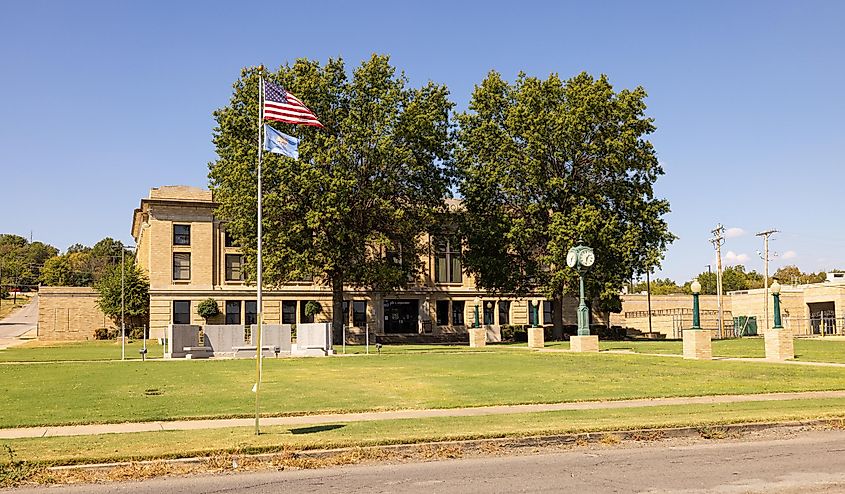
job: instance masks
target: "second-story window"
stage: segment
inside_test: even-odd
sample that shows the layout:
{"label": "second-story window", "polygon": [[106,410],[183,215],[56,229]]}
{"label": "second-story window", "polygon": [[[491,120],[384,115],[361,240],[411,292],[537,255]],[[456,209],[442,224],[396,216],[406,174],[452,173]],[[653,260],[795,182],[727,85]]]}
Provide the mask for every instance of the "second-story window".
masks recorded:
{"label": "second-story window", "polygon": [[191,253],[179,252],[173,254],[173,280],[190,280],[191,276],[191,272],[190,268],[191,262]]}
{"label": "second-story window", "polygon": [[462,283],[461,243],[459,237],[437,237],[434,242],[435,252],[435,283]]}
{"label": "second-story window", "polygon": [[173,244],[175,245],[186,246],[190,245],[190,225],[173,224]]}
{"label": "second-story window", "polygon": [[225,254],[225,271],[226,281],[243,281],[244,277],[242,268],[243,260],[243,256],[239,254]]}

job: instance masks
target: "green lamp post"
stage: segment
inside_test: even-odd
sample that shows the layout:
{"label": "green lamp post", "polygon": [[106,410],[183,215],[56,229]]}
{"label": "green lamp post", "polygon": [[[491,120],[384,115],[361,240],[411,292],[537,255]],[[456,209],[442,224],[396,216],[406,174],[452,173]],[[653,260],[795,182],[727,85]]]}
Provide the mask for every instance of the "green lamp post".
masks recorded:
{"label": "green lamp post", "polygon": [[698,280],[694,280],[691,285],[691,289],[693,297],[693,314],[692,329],[701,329],[700,324],[699,296],[701,289],[701,285]]}
{"label": "green lamp post", "polygon": [[532,317],[531,324],[533,328],[539,326],[539,300],[535,299],[530,302],[530,306],[529,306],[532,310]]}
{"label": "green lamp post", "polygon": [[568,251],[566,261],[568,266],[577,270],[579,274],[580,292],[580,302],[577,310],[578,336],[590,336],[589,319],[589,310],[586,305],[584,291],[584,275],[588,268],[594,264],[595,260],[595,255],[593,249],[583,245],[580,241],[578,246],[572,248]]}
{"label": "green lamp post", "polygon": [[776,279],[770,288],[773,296],[774,324],[773,329],[783,329],[781,317],[780,302],[779,298],[780,296],[781,286]]}
{"label": "green lamp post", "polygon": [[476,296],[474,299],[474,320],[473,327],[476,328],[480,327],[479,312],[479,306],[481,302],[480,298]]}

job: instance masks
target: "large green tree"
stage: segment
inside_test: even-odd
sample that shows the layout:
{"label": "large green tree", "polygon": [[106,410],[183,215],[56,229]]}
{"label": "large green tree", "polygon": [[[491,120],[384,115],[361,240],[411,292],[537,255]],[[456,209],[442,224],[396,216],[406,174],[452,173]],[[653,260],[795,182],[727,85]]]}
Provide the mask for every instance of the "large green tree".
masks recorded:
{"label": "large green tree", "polygon": [[[131,265],[134,261],[134,254],[132,250],[126,249],[122,242],[106,237],[95,244],[93,248],[78,244],[72,245],[64,254],[52,257],[44,265],[40,273],[39,280],[41,284],[51,286],[93,286],[114,266],[123,261]],[[121,250],[125,250],[123,258],[121,256]]]}
{"label": "large green tree", "polygon": [[132,263],[127,262],[123,267],[123,277],[121,277],[121,265],[119,264],[107,268],[95,285],[95,289],[100,293],[97,302],[100,309],[119,326],[122,312],[128,328],[139,328],[148,324],[149,318],[149,281],[141,268]]}
{"label": "large green tree", "polygon": [[[445,86],[429,83],[419,88],[410,88],[407,79],[390,65],[388,57],[375,55],[356,68],[349,77],[342,59],[330,59],[324,64],[302,58],[265,76],[284,87],[311,108],[326,128],[316,128],[273,123],[273,127],[301,139],[298,160],[267,153],[263,155],[264,239],[263,262],[265,283],[270,287],[308,277],[331,287],[333,296],[333,327],[336,334],[341,330],[343,290],[347,286],[365,286],[384,290],[402,287],[421,270],[420,255],[425,248],[420,237],[443,209],[450,182],[445,172],[450,157],[449,112],[452,106]],[[221,216],[246,255],[246,271],[249,279],[255,280],[256,228],[256,143],[258,132],[258,70],[245,69],[236,83],[230,104],[214,113],[217,124],[213,139],[219,158],[210,164],[210,180]]]}
{"label": "large green tree", "polygon": [[663,172],[651,143],[645,138],[655,130],[652,119],[645,115],[644,89],[615,91],[605,76],[596,79],[585,72],[565,81],[554,74],[544,80],[520,74],[513,85],[493,71],[475,88],[468,111],[459,115],[458,146],[455,157],[465,209],[464,228],[467,244],[465,267],[475,275],[479,286],[491,291],[520,294],[539,289],[554,300],[556,307],[555,336],[562,336],[562,296],[578,293],[577,273],[565,265],[566,252],[581,239],[595,249],[596,261],[586,278],[594,308],[619,309],[618,291],[624,282],[659,265],[667,244],[673,240],[663,216],[669,212],[668,201],[654,197],[653,184]]}
{"label": "large green tree", "polygon": [[[764,287],[764,276],[756,271],[746,271],[744,265],[736,265],[724,268],[722,274],[722,284],[723,294],[732,291],[754,289]],[[701,294],[717,294],[717,274],[714,272],[702,272],[696,277],[702,287]],[[686,283],[685,288],[689,287],[690,283]]]}

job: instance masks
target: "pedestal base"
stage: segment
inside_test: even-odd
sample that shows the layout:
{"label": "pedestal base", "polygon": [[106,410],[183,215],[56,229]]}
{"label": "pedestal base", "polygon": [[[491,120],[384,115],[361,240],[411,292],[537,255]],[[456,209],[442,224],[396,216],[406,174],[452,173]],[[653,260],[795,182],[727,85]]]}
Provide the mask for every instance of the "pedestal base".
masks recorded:
{"label": "pedestal base", "polygon": [[486,328],[482,327],[477,328],[470,328],[469,333],[469,347],[484,347],[486,344],[486,339],[487,333]]}
{"label": "pedestal base", "polygon": [[594,335],[590,335],[588,336],[572,336],[570,339],[570,351],[575,352],[599,352],[598,336]]}
{"label": "pedestal base", "polygon": [[712,360],[712,355],[711,335],[710,331],[695,329],[683,330],[683,359]]}
{"label": "pedestal base", "polygon": [[527,329],[528,333],[528,348],[544,348],[544,329],[541,327],[531,327]]}
{"label": "pedestal base", "polygon": [[794,344],[792,331],[784,328],[770,329],[764,333],[766,359],[770,360],[781,361],[789,359],[794,359]]}

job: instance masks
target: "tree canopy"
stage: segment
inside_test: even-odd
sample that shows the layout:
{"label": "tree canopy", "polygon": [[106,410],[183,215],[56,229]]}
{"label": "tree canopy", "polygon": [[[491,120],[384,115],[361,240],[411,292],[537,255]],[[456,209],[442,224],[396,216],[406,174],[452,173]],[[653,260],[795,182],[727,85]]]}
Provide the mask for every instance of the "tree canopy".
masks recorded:
{"label": "tree canopy", "polygon": [[33,286],[38,284],[38,280],[42,267],[46,261],[58,253],[58,249],[50,245],[38,241],[30,242],[23,237],[11,234],[0,234],[0,274],[2,283],[24,286]]}
{"label": "tree canopy", "polygon": [[588,290],[598,306],[618,307],[618,291],[623,282],[658,266],[667,245],[674,239],[663,216],[669,212],[668,201],[654,197],[653,184],[663,172],[651,143],[645,137],[655,130],[652,119],[645,115],[644,89],[615,91],[605,76],[594,78],[584,72],[564,82],[555,73],[544,80],[520,74],[513,85],[493,71],[475,89],[467,112],[458,115],[459,126],[455,161],[465,208],[464,229],[467,245],[464,266],[475,275],[478,285],[490,291],[522,294],[538,288],[560,303],[562,295],[577,293],[577,273],[565,265],[566,252],[581,240],[595,250],[596,262],[587,275]]}
{"label": "tree canopy", "polygon": [[49,286],[92,286],[98,282],[110,268],[121,262],[121,250],[125,250],[125,262],[131,265],[134,261],[134,253],[125,247],[122,242],[107,237],[97,242],[93,247],[88,247],[78,243],[71,246],[64,254],[55,256],[46,261],[40,273],[39,280],[41,284]]}
{"label": "tree canopy", "polygon": [[95,288],[99,293],[97,304],[104,314],[112,319],[116,324],[120,324],[121,312],[121,293],[124,301],[123,311],[128,328],[138,328],[148,324],[149,314],[149,281],[141,268],[131,263],[127,262],[124,267],[124,274],[123,283],[121,283],[121,265],[118,264],[107,268],[100,279],[95,283]]}
{"label": "tree canopy", "polygon": [[[265,75],[267,79],[281,85],[305,103],[326,127],[322,129],[273,122],[273,127],[301,139],[298,160],[274,154],[265,154],[263,165],[264,230],[263,273],[266,285],[277,286],[294,279],[313,278],[332,287],[335,332],[340,330],[343,286],[347,285],[388,289],[403,286],[421,271],[419,255],[425,247],[419,239],[443,208],[450,184],[445,170],[450,157],[449,112],[452,106],[445,86],[429,83],[419,88],[409,88],[407,79],[390,65],[388,57],[375,55],[353,70],[350,78],[342,59],[330,59],[324,64],[302,58]],[[259,74],[255,68],[244,69],[238,79],[229,105],[216,111],[214,138],[218,159],[209,164],[211,186],[220,205],[218,213],[227,223],[227,231],[235,238],[245,253],[247,278],[255,280],[258,107]]]}

